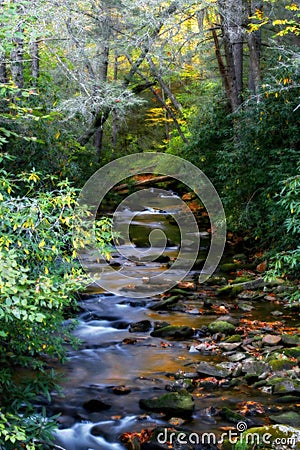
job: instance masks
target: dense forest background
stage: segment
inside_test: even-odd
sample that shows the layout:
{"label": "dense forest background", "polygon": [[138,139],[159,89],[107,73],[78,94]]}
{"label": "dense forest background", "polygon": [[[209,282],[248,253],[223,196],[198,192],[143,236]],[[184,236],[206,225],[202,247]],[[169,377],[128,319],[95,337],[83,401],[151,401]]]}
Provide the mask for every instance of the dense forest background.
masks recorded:
{"label": "dense forest background", "polygon": [[[32,398],[43,390],[48,393],[55,380],[26,382],[26,390],[15,383],[12,367],[17,364],[43,370],[43,362],[34,358],[42,352],[61,357],[64,338],[54,331],[73,301],[72,293],[79,287],[82,274],[73,264],[76,254],[71,236],[72,208],[76,202],[77,191],[98,168],[120,156],[143,151],[166,152],[183,157],[202,169],[215,185],[225,205],[229,229],[248,240],[254,250],[263,250],[270,262],[271,275],[294,276],[299,271],[300,193],[299,83],[300,79],[300,8],[298,2],[266,0],[158,1],[131,0],[79,1],[10,0],[0,2],[0,74],[1,218],[1,362],[0,381],[3,399],[1,404],[0,437],[8,450],[21,441],[29,450],[45,444],[49,422],[32,414],[28,420],[24,411],[30,411]],[[100,222],[103,233],[99,243],[106,249],[109,239],[109,222]],[[57,265],[57,258],[65,262]]]}

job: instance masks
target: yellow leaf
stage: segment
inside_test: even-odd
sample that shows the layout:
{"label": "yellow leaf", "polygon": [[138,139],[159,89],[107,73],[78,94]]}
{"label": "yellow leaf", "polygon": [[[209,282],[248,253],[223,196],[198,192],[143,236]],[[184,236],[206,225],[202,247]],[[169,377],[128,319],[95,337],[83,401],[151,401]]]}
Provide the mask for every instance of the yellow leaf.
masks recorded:
{"label": "yellow leaf", "polygon": [[45,245],[45,240],[44,239],[41,241],[40,242],[38,245],[38,246],[40,249],[44,247]]}
{"label": "yellow leaf", "polygon": [[59,138],[61,134],[59,130],[55,135],[55,138],[58,139],[59,139]]}

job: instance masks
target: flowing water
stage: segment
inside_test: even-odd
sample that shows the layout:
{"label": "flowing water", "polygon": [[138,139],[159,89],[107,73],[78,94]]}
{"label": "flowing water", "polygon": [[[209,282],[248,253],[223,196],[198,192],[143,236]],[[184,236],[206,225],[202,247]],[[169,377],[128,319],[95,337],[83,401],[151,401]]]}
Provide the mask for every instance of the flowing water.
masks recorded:
{"label": "flowing water", "polygon": [[[163,270],[166,263],[126,261],[125,257],[117,253],[111,258],[116,268],[113,275],[109,275],[115,289],[120,289],[119,295],[109,294],[96,285],[91,285],[82,298],[81,306],[82,311],[78,318],[78,324],[74,333],[82,341],[78,350],[69,350],[67,364],[61,369],[64,374],[61,384],[64,394],[63,398],[58,396],[54,399],[53,412],[61,412],[61,429],[56,432],[56,443],[67,450],[85,450],[124,449],[118,438],[123,432],[138,432],[146,428],[154,428],[159,424],[169,424],[161,414],[148,414],[139,407],[139,400],[165,393],[165,386],[173,380],[175,373],[192,371],[191,365],[202,360],[211,361],[213,357],[195,352],[188,352],[198,336],[182,341],[170,341],[150,336],[151,330],[144,332],[129,332],[129,324],[148,319],[153,324],[158,321],[165,321],[173,325],[182,325],[189,326],[197,330],[216,318],[214,313],[202,315],[194,313],[205,303],[205,292],[201,286],[188,293],[181,311],[156,312],[147,308],[154,300],[148,297],[145,290],[145,298],[130,298],[130,289],[127,293],[123,286],[119,286],[118,270],[126,269],[129,274],[137,274],[142,278]],[[221,387],[210,391],[198,390],[193,393],[195,401],[195,412],[192,418],[182,425],[189,430],[208,432],[226,424],[211,414],[211,407],[215,408],[226,405],[233,408],[236,403],[251,399],[269,405],[270,397],[248,387],[238,390],[224,391]],[[178,229],[168,214],[160,210],[149,210],[137,205],[138,213],[134,218],[131,239],[142,250],[148,251],[147,237],[152,229],[161,229],[168,235],[168,242],[164,254],[172,260],[178,252]],[[255,310],[257,317],[264,317],[276,307],[265,303]],[[89,259],[87,254],[87,259],[91,272],[101,272],[102,268],[101,263]],[[202,251],[204,256],[209,243],[205,227],[202,231]],[[190,282],[195,279],[197,271],[192,271],[187,278]],[[126,254],[129,244],[126,240],[121,246]],[[245,313],[238,311],[231,315],[238,317],[245,317]],[[126,210],[120,217],[126,222]],[[221,356],[214,356],[213,361],[219,361]],[[174,196],[170,195],[170,206]]]}

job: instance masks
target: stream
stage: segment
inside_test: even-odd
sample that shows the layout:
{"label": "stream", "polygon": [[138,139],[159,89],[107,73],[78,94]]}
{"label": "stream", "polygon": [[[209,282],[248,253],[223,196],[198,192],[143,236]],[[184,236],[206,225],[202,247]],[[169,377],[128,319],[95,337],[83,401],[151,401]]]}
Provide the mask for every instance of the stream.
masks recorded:
{"label": "stream", "polygon": [[[195,346],[207,343],[205,327],[220,316],[222,311],[238,323],[242,319],[278,321],[278,317],[272,314],[275,310],[283,322],[291,327],[299,325],[298,317],[292,314],[284,305],[269,301],[255,302],[255,308],[238,308],[236,298],[215,298],[215,286],[210,284],[200,285],[196,283],[200,269],[196,266],[180,285],[182,291],[171,290],[171,295],[179,295],[179,300],[173,309],[159,310],[151,309],[156,303],[167,296],[147,296],[147,277],[151,274],[160,273],[178,254],[180,237],[175,223],[170,218],[169,210],[159,208],[159,201],[156,209],[137,204],[134,219],[130,228],[131,240],[139,250],[147,252],[149,248],[148,237],[151,230],[156,229],[162,230],[168,238],[161,262],[128,261],[124,255],[128,254],[129,242],[122,242],[117,252],[112,254],[111,265],[115,270],[107,275],[118,295],[106,292],[95,283],[90,285],[81,298],[78,322],[74,334],[82,341],[78,349],[69,349],[66,364],[57,370],[64,377],[60,383],[64,397],[54,394],[50,412],[60,413],[60,429],[55,432],[56,444],[67,450],[121,450],[127,448],[120,441],[120,436],[125,433],[139,433],[146,429],[152,430],[159,426],[168,427],[178,424],[181,430],[220,433],[220,428],[234,425],[217,413],[223,407],[235,409],[236,405],[251,401],[264,409],[264,415],[256,408],[250,420],[257,426],[268,423],[267,416],[277,410],[273,396],[246,384],[229,387],[225,380],[217,383],[206,378],[208,384],[198,383],[192,393],[195,407],[191,417],[174,418],[157,411],[148,411],[141,407],[140,400],[152,398],[172,390],[182,378],[194,380],[195,366],[202,361],[217,363],[228,361],[223,352],[198,351]],[[183,339],[173,339],[151,336],[153,331],[164,322],[173,326],[183,326],[193,328],[194,334]],[[141,298],[130,298],[130,285],[127,290],[119,283],[118,274],[120,270],[139,276],[145,289],[145,296]],[[207,220],[200,227],[201,243],[199,260],[204,259],[210,244]],[[91,273],[103,273],[104,264],[85,255]],[[121,222],[132,216],[132,211],[124,211],[119,214]],[[175,194],[170,193],[170,208],[174,207]],[[217,273],[220,277],[229,275]]]}

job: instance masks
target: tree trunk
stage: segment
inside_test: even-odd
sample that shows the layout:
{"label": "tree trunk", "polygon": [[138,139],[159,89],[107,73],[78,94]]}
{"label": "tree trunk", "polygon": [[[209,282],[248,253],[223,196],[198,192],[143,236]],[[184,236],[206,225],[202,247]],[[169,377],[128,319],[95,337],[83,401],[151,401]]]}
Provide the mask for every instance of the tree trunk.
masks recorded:
{"label": "tree trunk", "polygon": [[[11,71],[12,79],[21,90],[24,86],[24,68],[23,57],[24,49],[23,47],[24,43],[22,38],[14,38],[13,40],[14,46],[13,50],[12,50],[10,55],[11,63]],[[17,32],[21,32],[23,31],[21,27],[19,27]]]}
{"label": "tree trunk", "polygon": [[40,71],[39,62],[39,50],[38,41],[35,41],[30,44],[31,62],[31,67],[32,85],[37,86]]}
{"label": "tree trunk", "polygon": [[[249,80],[248,85],[251,92],[257,99],[259,102],[259,95],[258,97],[259,90],[259,86],[261,79],[260,56],[261,58],[261,29],[250,33],[248,33],[248,37],[249,59]],[[248,3],[248,14],[251,18],[257,9],[261,10],[263,6],[261,2],[253,1],[250,0]]]}
{"label": "tree trunk", "polygon": [[3,51],[0,55],[0,82],[3,83],[7,83],[8,81],[7,74],[7,70],[6,63],[7,65],[6,56],[4,52]]}
{"label": "tree trunk", "polygon": [[228,93],[232,111],[236,111],[242,102],[243,80],[243,24],[245,16],[245,12],[243,4],[243,0],[218,0],[219,11],[221,19],[221,27],[225,54],[226,66],[226,76],[228,81],[229,91]]}

